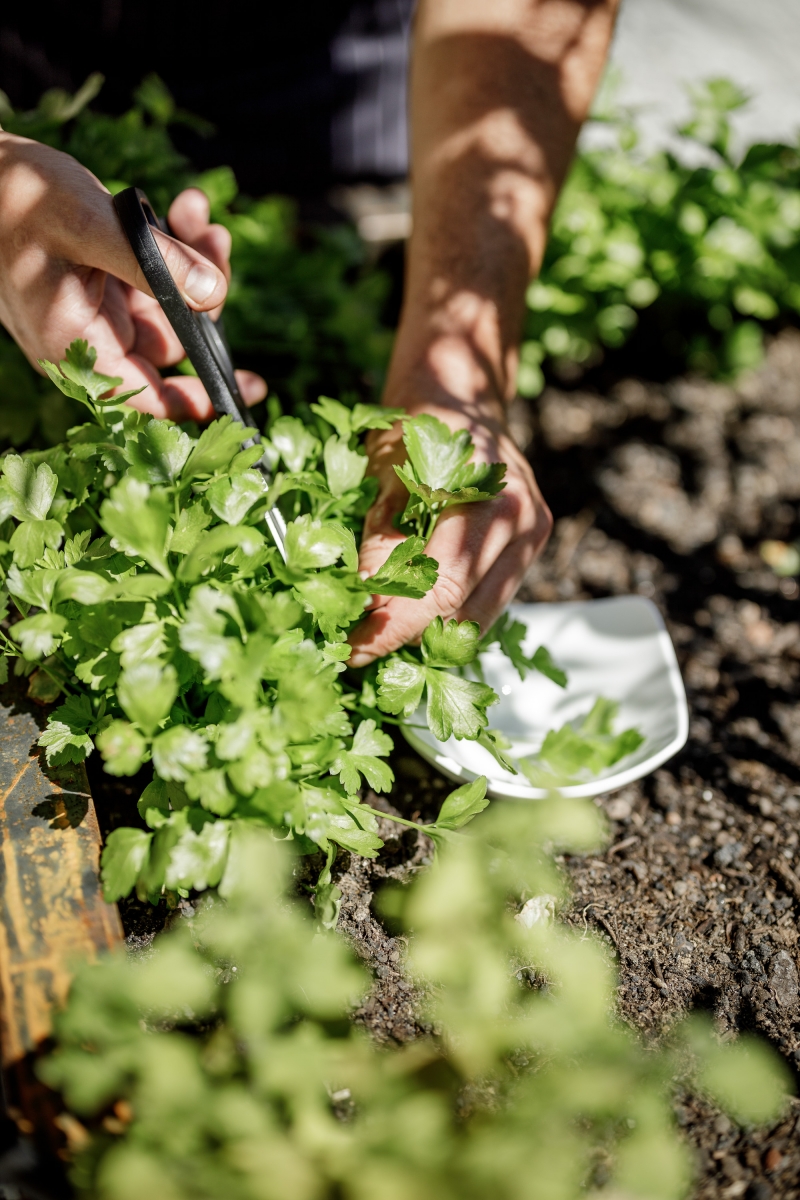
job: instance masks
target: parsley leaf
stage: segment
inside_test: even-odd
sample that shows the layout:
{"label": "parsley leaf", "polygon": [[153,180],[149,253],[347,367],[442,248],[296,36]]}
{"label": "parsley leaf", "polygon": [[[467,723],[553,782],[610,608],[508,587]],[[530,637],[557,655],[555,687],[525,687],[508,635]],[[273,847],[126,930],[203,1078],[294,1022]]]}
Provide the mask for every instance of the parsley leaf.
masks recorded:
{"label": "parsley leaf", "polygon": [[242,442],[251,436],[250,431],[239,422],[227,415],[215,421],[204,430],[194,445],[182,471],[182,482],[213,475],[226,469],[234,457],[241,449]]}
{"label": "parsley leaf", "polygon": [[153,485],[175,483],[192,450],[192,442],[188,435],[177,426],[165,420],[152,419],[137,436],[126,439],[125,458],[131,463],[133,476]]}
{"label": "parsley leaf", "polygon": [[178,693],[178,681],[176,671],[171,664],[163,665],[155,661],[142,661],[123,669],[117,684],[117,696],[120,704],[129,719],[147,734],[152,735],[156,729],[169,714]]}
{"label": "parsley leaf", "polygon": [[474,780],[456,789],[447,796],[436,819],[435,826],[440,829],[456,830],[462,827],[488,806],[489,800],[486,795],[487,781],[485,777],[480,776]]}
{"label": "parsley leaf", "polygon": [[424,631],[422,639],[422,655],[428,666],[441,668],[466,666],[474,660],[478,652],[480,644],[480,629],[477,623],[469,621],[459,623],[454,617],[445,622],[441,616],[436,616]]}
{"label": "parsley leaf", "polygon": [[361,775],[376,792],[388,792],[394,780],[392,769],[380,760],[391,752],[393,746],[391,737],[377,729],[376,722],[370,718],[361,722],[355,732],[351,749],[340,751],[330,769],[331,774],[338,774],[340,781],[349,795],[355,794],[361,788]]}
{"label": "parsley leaf", "polygon": [[75,728],[61,720],[51,719],[46,729],[39,735],[38,744],[45,748],[48,765],[55,766],[71,763],[81,763],[93,749],[93,741],[86,732]]}
{"label": "parsley leaf", "polygon": [[58,477],[45,462],[35,466],[31,460],[9,453],[3,460],[3,477],[0,483],[0,509],[4,516],[12,515],[19,521],[42,521],[47,518],[58,486]]}
{"label": "parsley leaf", "polygon": [[123,827],[113,830],[108,836],[101,857],[101,873],[104,897],[108,903],[113,903],[129,894],[136,882],[148,858],[153,834],[136,828]]}
{"label": "parsley leaf", "polygon": [[519,674],[520,679],[525,680],[528,670],[537,670],[559,686],[565,688],[568,682],[566,673],[554,664],[548,650],[543,646],[539,646],[532,656],[527,656],[522,649],[522,644],[527,634],[527,629],[524,623],[512,619],[508,612],[504,612],[481,639],[479,651],[483,652],[495,644],[499,644],[501,651],[509,658]]}
{"label": "parsley leaf", "polygon": [[172,575],[166,560],[166,538],[171,516],[168,498],[162,491],[150,488],[148,484],[127,475],[112,490],[108,499],[103,502],[101,509],[101,519],[103,527],[111,536],[124,553],[143,558],[155,571],[170,580]]}
{"label": "parsley leaf", "polygon": [[427,719],[429,727],[439,741],[446,741],[451,735],[458,739],[477,739],[481,730],[489,724],[485,709],[498,702],[499,698],[493,689],[484,684],[464,679],[445,671],[426,668],[427,700]]}
{"label": "parsley leaf", "polygon": [[431,415],[424,414],[404,422],[404,440],[416,481],[431,489],[450,490],[459,470],[469,462],[473,451],[472,441],[468,431],[463,429],[453,432],[442,422]]}
{"label": "parsley leaf", "polygon": [[117,720],[105,727],[97,737],[97,746],[104,760],[106,773],[116,776],[129,776],[135,774],[141,767],[144,761],[147,749],[147,743],[141,732],[128,722]]}
{"label": "parsley leaf", "polygon": [[269,434],[271,442],[280,455],[289,471],[294,472],[301,471],[308,460],[317,450],[318,441],[306,426],[296,417],[283,416],[277,419],[270,428]]}
{"label": "parsley leaf", "polygon": [[347,492],[357,488],[363,479],[367,466],[367,457],[349,448],[348,442],[343,438],[330,437],[325,444],[323,453],[327,483],[333,496],[340,498]]}
{"label": "parsley leaf", "polygon": [[450,737],[476,739],[489,722],[485,710],[500,699],[494,690],[483,683],[472,681],[451,673],[445,668],[469,664],[476,656],[480,638],[479,626],[472,622],[458,623],[454,618],[446,622],[437,616],[422,636],[422,664],[407,656],[392,655],[378,670],[378,707],[382,711],[409,718],[421,702],[423,691],[427,692],[427,723],[438,740],[445,741]]}
{"label": "parsley leaf", "polygon": [[255,503],[267,490],[266,480],[260,472],[255,470],[248,470],[227,478],[223,478],[215,482],[207,491],[206,497],[213,513],[223,521],[230,525],[238,525]]}
{"label": "parsley leaf", "polygon": [[425,542],[421,537],[409,537],[394,547],[386,560],[374,575],[363,581],[364,589],[372,594],[399,596],[414,599],[421,598],[434,586],[438,578],[438,562],[424,554]]}
{"label": "parsley leaf", "polygon": [[568,723],[557,730],[548,732],[537,755],[521,759],[519,765],[534,786],[565,786],[601,772],[635,751],[645,740],[637,729],[631,727],[614,736],[613,725],[618,709],[618,703],[599,697],[593,707],[578,727]]}

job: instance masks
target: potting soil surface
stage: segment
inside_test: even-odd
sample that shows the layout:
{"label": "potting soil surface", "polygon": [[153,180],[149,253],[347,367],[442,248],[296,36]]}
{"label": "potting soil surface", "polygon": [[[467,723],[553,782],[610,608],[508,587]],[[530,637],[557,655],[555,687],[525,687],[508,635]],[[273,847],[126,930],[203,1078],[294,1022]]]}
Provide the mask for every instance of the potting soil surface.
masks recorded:
{"label": "potting soil surface", "polygon": [[[732,386],[682,378],[661,386],[623,379],[602,394],[574,387],[549,388],[534,405],[517,400],[512,411],[513,432],[527,450],[557,522],[550,543],[525,580],[520,600],[572,600],[634,592],[652,598],[665,616],[683,670],[691,711],[691,734],[684,750],[654,775],[600,800],[610,826],[606,852],[561,860],[574,892],[566,920],[599,935],[619,965],[619,1013],[647,1038],[657,1038],[692,1007],[711,1011],[722,1034],[756,1030],[771,1041],[795,1071],[800,1067],[800,991],[797,964],[800,899],[800,630],[797,582],[777,576],[758,553],[763,539],[791,542],[800,532],[800,333],[788,330],[775,339],[761,368]],[[432,846],[423,836],[381,821],[386,849],[372,862],[341,852],[336,867],[343,896],[339,928],[374,974],[374,987],[354,1018],[380,1043],[406,1043],[426,1030],[415,991],[403,972],[404,943],[388,934],[373,911],[372,896],[387,878],[404,880],[431,861]],[[800,1102],[773,1130],[744,1131],[702,1100],[682,1095],[675,1116],[699,1158],[695,1196],[705,1199],[800,1197]],[[422,821],[433,819],[449,784],[398,739],[392,763],[398,780],[390,797],[369,796],[372,804]],[[113,788],[93,771],[98,813],[106,828],[130,818],[130,806],[140,790],[134,780]],[[133,901],[121,907],[131,948],[148,941],[165,916]]]}

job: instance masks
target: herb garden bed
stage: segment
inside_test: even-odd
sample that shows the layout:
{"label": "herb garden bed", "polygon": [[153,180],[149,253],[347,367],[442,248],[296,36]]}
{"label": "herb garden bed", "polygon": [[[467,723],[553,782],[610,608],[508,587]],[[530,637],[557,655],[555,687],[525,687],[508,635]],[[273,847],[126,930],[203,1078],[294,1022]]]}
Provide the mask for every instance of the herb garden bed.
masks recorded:
{"label": "herb garden bed", "polygon": [[[601,800],[612,831],[607,851],[559,859],[574,895],[563,917],[574,930],[598,933],[620,969],[619,1011],[655,1045],[693,1007],[712,1012],[722,1033],[750,1030],[766,1035],[796,1073],[800,1063],[800,999],[796,961],[800,880],[794,873],[800,810],[800,628],[796,624],[800,475],[800,335],[788,329],[773,342],[765,363],[734,386],[680,378],[659,386],[614,376],[616,351],[599,371],[593,368],[595,335],[558,292],[547,312],[570,316],[588,351],[568,364],[558,338],[533,328],[542,344],[526,348],[520,386],[535,392],[540,361],[574,380],[532,402],[518,401],[512,413],[515,436],[529,453],[556,520],[555,536],[524,584],[521,600],[556,601],[638,592],[653,599],[664,612],[683,667],[693,715],[689,744],[656,775]],[[338,928],[372,973],[372,988],[351,1015],[376,1044],[412,1047],[431,1031],[430,995],[418,994],[406,970],[408,939],[388,913],[386,894],[431,864],[435,844],[424,832],[378,817],[366,850],[384,844],[374,859],[333,846],[331,883],[342,892]],[[323,295],[332,312],[355,294],[345,274],[352,250],[331,237],[312,264],[290,244],[286,210],[269,200],[225,214],[236,187],[224,169],[204,178],[218,214],[233,224],[241,264],[231,294],[231,326],[243,353],[265,349],[262,327],[285,331],[284,291],[271,292],[281,254],[294,264],[298,312]],[[729,1200],[800,1196],[797,1103],[771,1132],[739,1126],[687,1091],[676,1100],[677,1120],[701,1156],[696,1196]],[[320,361],[341,363],[366,397],[375,381],[388,337],[373,318],[383,285],[378,275],[358,282],[361,309],[348,324],[309,321],[311,341],[265,350],[301,365],[283,376],[283,389],[307,424]],[[383,796],[363,788],[359,798],[371,809],[425,824],[434,821],[451,786],[397,738],[387,761],[380,747],[373,764],[392,766],[395,783]],[[94,752],[86,763],[103,835],[133,825],[146,834],[136,806],[150,773],[112,779]],[[146,966],[155,933],[193,913],[190,881],[166,902],[126,897],[119,906],[129,948]],[[123,1098],[110,1111],[77,1105],[102,1153],[128,1132],[132,1109]],[[16,446],[57,441],[75,417],[64,409],[61,431],[53,423],[52,393],[42,384],[37,427],[0,429]],[[478,1112],[477,1136],[503,1108],[488,1080],[457,1091],[458,1121]],[[292,888],[310,901],[326,859],[321,852],[298,860]],[[704,341],[691,361],[703,370],[746,363],[731,332],[717,362]],[[504,977],[513,940],[497,914],[482,935],[502,960],[497,978]],[[5,346],[8,422],[16,393],[27,396],[31,380]],[[109,147],[131,146],[146,134],[168,149],[165,131],[137,114],[127,140],[108,136]],[[417,909],[428,944],[444,962],[445,922],[437,929],[435,906]],[[753,308],[755,291],[743,289],[731,301],[739,314],[774,321],[786,314]],[[637,306],[651,302],[615,266],[608,279]],[[242,324],[248,287],[267,301],[254,329]],[[86,1144],[87,1130],[67,1115],[61,1124],[72,1154]],[[348,1126],[354,1100],[346,1087],[330,1095],[334,1113]],[[442,1125],[441,1139],[457,1164],[463,1127]],[[548,983],[525,966],[518,976],[528,999]],[[713,329],[720,332],[729,316],[727,292],[715,298]],[[165,203],[185,165],[169,160],[163,180]],[[85,1047],[62,1037],[78,1081]],[[144,744],[136,737],[105,748],[133,759]],[[131,164],[96,164],[101,177],[122,180]],[[79,980],[74,1020],[95,1015]],[[636,1085],[658,1089],[656,1055]],[[603,1150],[594,1148],[593,1183],[604,1183]],[[607,311],[631,319],[619,296],[609,293]],[[181,1035],[158,1026],[159,1045],[179,1045]],[[61,136],[55,126],[30,127],[33,136]],[[437,1186],[459,1188],[453,1165]],[[490,890],[486,872],[473,877],[473,891]],[[328,289],[319,290],[319,267],[329,260]],[[685,236],[702,240],[701,226],[683,222]],[[598,226],[598,254],[614,243]],[[159,447],[152,446],[136,465],[144,471]],[[616,342],[598,319],[599,337],[611,348]],[[109,967],[110,992],[126,988]],[[164,815],[159,806],[147,813],[155,829]],[[422,1094],[437,1104],[439,1082]],[[86,1055],[86,1070],[108,1062]],[[339,466],[344,470],[354,453],[351,443]],[[567,1136],[568,1118],[561,1117],[557,1134]],[[609,1051],[623,1061],[622,1040]],[[43,831],[53,814],[37,813]],[[778,285],[753,278],[753,289]],[[452,1078],[441,1094],[456,1097]]]}
{"label": "herb garden bed", "polygon": [[[764,365],[736,387],[680,379],[662,387],[623,380],[607,394],[550,389],[537,409],[523,405],[513,411],[517,438],[531,443],[532,460],[556,516],[556,530],[543,559],[528,575],[522,599],[552,601],[637,592],[652,597],[664,612],[681,661],[693,715],[689,744],[657,775],[602,799],[612,834],[606,853],[561,860],[575,891],[568,921],[600,934],[620,968],[619,1007],[626,1020],[656,1039],[691,1007],[712,1010],[723,1030],[758,1030],[774,1043],[795,1070],[800,1063],[800,996],[795,962],[800,881],[793,874],[800,809],[800,643],[794,578],[777,576],[758,553],[760,537],[790,542],[800,529],[796,506],[800,490],[793,464],[800,461],[800,335],[788,330],[773,343]],[[377,914],[372,899],[387,882],[404,880],[431,861],[434,845],[420,833],[381,820],[378,831],[386,847],[373,861],[340,851],[333,874],[343,894],[339,926],[374,976],[372,990],[353,1018],[380,1043],[406,1044],[429,1030],[403,968],[405,941],[394,937]],[[677,1107],[678,1121],[700,1153],[702,1172],[697,1197],[800,1196],[800,1163],[795,1126],[797,1108],[772,1132],[742,1130],[703,1101],[684,1096]],[[367,803],[422,822],[433,820],[450,785],[399,739],[390,761],[397,780],[389,796],[365,795]],[[104,831],[134,821],[141,785],[135,778],[111,780],[92,759],[89,773]],[[119,905],[130,949],[142,949],[169,918],[169,909],[127,899]],[[308,858],[297,886],[310,891],[320,863]],[[656,501],[646,509],[636,499],[643,478]]]}
{"label": "herb garden bed", "polygon": [[[793,875],[800,830],[800,636],[796,582],[771,570],[758,552],[760,538],[791,542],[800,532],[800,334],[788,330],[773,343],[763,366],[736,387],[681,379],[660,387],[624,380],[606,394],[550,389],[538,405],[514,409],[517,438],[530,444],[535,471],[557,521],[545,558],[530,572],[520,598],[534,601],[571,600],[637,591],[656,600],[667,620],[681,663],[694,720],[685,750],[656,775],[602,799],[612,835],[606,853],[563,861],[574,891],[569,921],[600,934],[620,969],[619,1007],[623,1017],[649,1036],[658,1036],[693,1006],[712,1010],[723,1030],[758,1030],[772,1041],[795,1071],[800,1067],[800,995],[796,965],[800,879]],[[380,1041],[405,1042],[420,1029],[412,993],[396,964],[398,948],[373,911],[371,899],[387,877],[398,878],[429,860],[430,844],[395,830],[380,858],[340,863],[343,901],[339,925],[375,973],[374,988],[355,1018]],[[685,1097],[677,1107],[677,1119],[701,1156],[697,1198],[790,1199],[800,1194],[800,1104],[774,1130],[743,1131],[702,1101]],[[414,819],[432,820],[447,782],[402,744],[391,761],[398,780],[387,802]],[[656,500],[648,510],[639,503],[643,483]]]}
{"label": "herb garden bed", "polygon": [[[660,387],[624,380],[606,394],[548,391],[542,398],[532,460],[557,520],[546,554],[527,579],[524,599],[569,599],[636,591],[654,598],[664,612],[682,667],[693,717],[688,745],[663,771],[602,801],[613,831],[606,854],[564,862],[575,890],[570,921],[598,930],[620,963],[620,1010],[629,1022],[656,1036],[690,1006],[712,1008],[724,1030],[758,1029],[772,1040],[795,1069],[800,1065],[800,1008],[796,959],[800,884],[794,875],[800,820],[800,637],[796,581],[773,573],[758,551],[762,538],[790,543],[800,531],[800,335],[788,330],[773,343],[763,366],[733,387],[681,379]],[[746,1135],[698,1102],[679,1106],[678,1119],[700,1152],[704,1172],[697,1196],[793,1197],[800,1194],[800,1162],[795,1115],[769,1134]]]}

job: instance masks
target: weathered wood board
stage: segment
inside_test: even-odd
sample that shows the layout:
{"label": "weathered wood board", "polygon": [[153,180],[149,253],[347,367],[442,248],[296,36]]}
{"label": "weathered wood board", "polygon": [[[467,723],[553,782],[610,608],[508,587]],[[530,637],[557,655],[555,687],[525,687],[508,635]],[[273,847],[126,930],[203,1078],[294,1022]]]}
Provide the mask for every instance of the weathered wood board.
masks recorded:
{"label": "weathered wood board", "polygon": [[38,1048],[51,1031],[53,1009],[64,1001],[69,986],[71,965],[80,959],[91,959],[121,942],[122,932],[117,909],[103,901],[98,876],[100,833],[83,765],[48,769],[36,744],[44,718],[25,698],[22,689],[10,684],[0,688],[0,1047],[4,1069],[12,1067]]}

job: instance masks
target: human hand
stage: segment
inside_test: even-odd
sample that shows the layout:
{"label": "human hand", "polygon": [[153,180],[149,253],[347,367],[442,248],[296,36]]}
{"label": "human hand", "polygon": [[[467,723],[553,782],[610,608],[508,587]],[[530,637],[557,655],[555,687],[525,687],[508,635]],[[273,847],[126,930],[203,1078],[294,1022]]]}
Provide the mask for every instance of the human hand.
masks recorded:
{"label": "human hand", "polygon": [[[27,139],[0,132],[0,320],[34,365],[39,357],[58,362],[73,339],[84,338],[98,350],[97,371],[122,378],[125,390],[150,385],[131,404],[158,417],[205,420],[213,416],[212,406],[199,378],[178,375],[162,379],[158,369],[177,364],[186,354],[149,288],[121,226],[110,195],[99,180],[68,155]],[[219,312],[227,291],[230,233],[222,226],[209,224],[209,201],[198,188],[181,192],[169,209],[169,222],[176,238],[152,231],[163,257],[188,306],[197,311]],[[249,371],[235,372],[245,402],[253,405],[267,393],[263,380]]]}
{"label": "human hand", "polygon": [[[506,486],[494,499],[447,509],[438,521],[425,552],[439,563],[439,581],[422,600],[375,596],[369,614],[348,638],[353,648],[348,664],[359,668],[407,643],[416,642],[434,616],[476,621],[484,632],[511,601],[527,569],[544,546],[552,525],[552,517],[541,495],[529,464],[515,445],[506,426],[502,405],[479,403],[450,406],[434,399],[420,400],[406,406],[412,416],[430,412],[453,429],[468,428],[475,444],[474,461],[506,463]],[[366,517],[359,562],[361,571],[373,575],[404,536],[391,525],[394,517],[404,509],[408,493],[392,468],[406,460],[399,422],[389,431],[375,431],[367,442],[371,473],[379,479],[379,495]]]}

